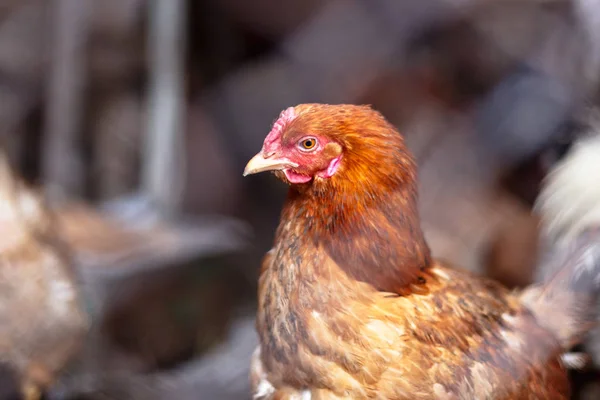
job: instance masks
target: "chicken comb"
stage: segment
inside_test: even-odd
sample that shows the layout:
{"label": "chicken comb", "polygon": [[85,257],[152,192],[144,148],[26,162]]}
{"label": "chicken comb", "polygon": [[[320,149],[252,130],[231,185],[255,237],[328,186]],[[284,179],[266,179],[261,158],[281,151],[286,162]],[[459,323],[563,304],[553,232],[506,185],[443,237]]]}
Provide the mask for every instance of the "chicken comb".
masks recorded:
{"label": "chicken comb", "polygon": [[275,121],[271,130],[267,136],[264,141],[263,148],[263,153],[268,154],[273,152],[278,148],[277,140],[280,138],[285,127],[297,117],[297,114],[294,107],[289,107],[281,112],[277,120]]}

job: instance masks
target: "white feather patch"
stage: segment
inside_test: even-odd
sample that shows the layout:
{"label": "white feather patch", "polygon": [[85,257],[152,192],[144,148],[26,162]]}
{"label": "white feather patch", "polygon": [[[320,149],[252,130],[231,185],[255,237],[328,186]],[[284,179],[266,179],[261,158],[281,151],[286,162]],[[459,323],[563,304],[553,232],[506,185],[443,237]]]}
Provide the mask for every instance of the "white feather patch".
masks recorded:
{"label": "white feather patch", "polygon": [[542,230],[545,237],[554,243],[560,244],[569,242],[587,228],[600,224],[600,133],[584,137],[575,143],[569,152],[548,175],[535,206],[536,211],[540,214],[542,221]]}
{"label": "white feather patch", "polygon": [[569,369],[573,369],[580,370],[584,368],[589,362],[589,357],[584,353],[569,352],[571,353],[565,353],[561,355],[561,360],[564,365]]}
{"label": "white feather patch", "polygon": [[303,390],[301,394],[301,400],[311,400],[312,396],[310,391],[308,390]]}
{"label": "white feather patch", "polygon": [[266,379],[261,381],[260,382],[257,387],[256,391],[253,396],[253,399],[256,400],[262,399],[267,397],[271,395],[275,392],[275,388]]}
{"label": "white feather patch", "polygon": [[252,356],[251,361],[251,378],[254,382],[259,381],[256,384],[254,393],[252,398],[255,400],[260,400],[265,399],[274,394],[275,388],[267,378],[266,374],[263,369],[261,359],[260,361],[261,347],[257,346]]}

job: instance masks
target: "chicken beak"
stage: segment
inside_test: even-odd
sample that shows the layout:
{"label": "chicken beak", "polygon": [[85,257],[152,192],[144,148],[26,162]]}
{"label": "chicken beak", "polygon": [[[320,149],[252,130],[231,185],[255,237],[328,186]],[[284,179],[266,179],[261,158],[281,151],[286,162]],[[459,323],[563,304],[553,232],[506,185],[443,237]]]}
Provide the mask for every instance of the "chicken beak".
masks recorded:
{"label": "chicken beak", "polygon": [[261,152],[254,156],[247,164],[244,171],[243,176],[254,174],[267,171],[272,171],[298,167],[298,164],[297,164],[285,159],[271,158],[265,158]]}

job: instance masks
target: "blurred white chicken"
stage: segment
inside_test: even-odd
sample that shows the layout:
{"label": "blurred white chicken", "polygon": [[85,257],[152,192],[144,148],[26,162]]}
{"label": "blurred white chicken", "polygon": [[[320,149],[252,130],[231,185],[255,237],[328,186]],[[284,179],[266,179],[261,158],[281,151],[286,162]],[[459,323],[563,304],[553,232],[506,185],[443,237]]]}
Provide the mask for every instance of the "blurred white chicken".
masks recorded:
{"label": "blurred white chicken", "polygon": [[[567,154],[555,167],[547,177],[544,187],[537,200],[536,210],[541,217],[542,259],[536,272],[536,281],[544,281],[554,274],[560,265],[557,261],[573,251],[573,248],[581,247],[582,241],[589,244],[589,251],[584,253],[589,270],[581,273],[579,286],[600,285],[592,274],[585,283],[586,276],[595,265],[600,264],[600,252],[594,250],[593,243],[600,243],[600,120],[597,115],[589,114],[591,129],[578,139]],[[595,328],[585,343],[586,350],[590,353],[595,364],[600,366],[600,328]],[[597,309],[600,309],[599,301]]]}

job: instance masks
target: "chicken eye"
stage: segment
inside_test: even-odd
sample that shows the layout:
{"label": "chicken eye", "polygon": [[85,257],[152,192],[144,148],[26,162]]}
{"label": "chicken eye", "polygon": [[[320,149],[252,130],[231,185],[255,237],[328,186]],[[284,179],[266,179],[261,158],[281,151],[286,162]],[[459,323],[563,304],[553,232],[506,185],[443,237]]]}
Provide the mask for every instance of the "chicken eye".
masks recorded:
{"label": "chicken eye", "polygon": [[301,140],[299,144],[301,149],[304,150],[311,150],[316,147],[317,142],[316,138],[310,137],[309,138],[305,138]]}

